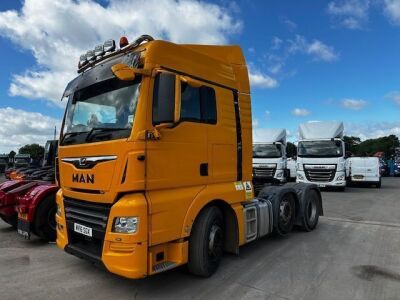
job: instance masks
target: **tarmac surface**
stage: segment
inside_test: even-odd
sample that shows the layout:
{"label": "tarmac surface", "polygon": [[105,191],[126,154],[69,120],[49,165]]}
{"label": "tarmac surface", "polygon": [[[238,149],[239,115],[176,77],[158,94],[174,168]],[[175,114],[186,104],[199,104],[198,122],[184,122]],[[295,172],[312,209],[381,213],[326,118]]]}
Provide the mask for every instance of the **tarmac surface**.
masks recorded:
{"label": "tarmac surface", "polygon": [[297,231],[285,238],[272,237],[263,239],[242,247],[239,256],[225,255],[222,263],[216,274],[209,279],[198,278],[189,274],[183,267],[141,280],[129,280],[114,275],[87,262],[65,253],[52,244],[47,244],[37,239],[26,241],[21,238],[6,224],[0,221],[0,299],[7,299],[111,299],[266,299],[400,299],[400,178],[384,178],[382,189],[370,188],[349,188],[344,192],[323,192],[323,196],[325,216],[320,219],[320,223],[315,231],[308,233]]}

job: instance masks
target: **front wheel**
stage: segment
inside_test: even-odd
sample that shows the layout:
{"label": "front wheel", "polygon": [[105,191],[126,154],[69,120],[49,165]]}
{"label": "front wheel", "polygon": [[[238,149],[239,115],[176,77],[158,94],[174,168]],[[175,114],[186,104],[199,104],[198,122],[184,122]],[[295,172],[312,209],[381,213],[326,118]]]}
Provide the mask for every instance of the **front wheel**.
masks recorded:
{"label": "front wheel", "polygon": [[189,254],[188,269],[193,274],[204,277],[209,277],[216,271],[220,263],[223,254],[224,236],[224,226],[223,215],[221,211],[218,207],[212,206],[203,210],[196,220],[189,241]]}

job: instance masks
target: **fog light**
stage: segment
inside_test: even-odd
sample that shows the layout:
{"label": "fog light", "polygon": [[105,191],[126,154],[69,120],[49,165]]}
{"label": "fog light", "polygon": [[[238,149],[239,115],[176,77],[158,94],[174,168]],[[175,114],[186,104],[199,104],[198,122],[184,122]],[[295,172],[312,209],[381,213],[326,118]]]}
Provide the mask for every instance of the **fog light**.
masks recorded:
{"label": "fog light", "polygon": [[118,233],[128,233],[126,234],[136,233],[139,220],[139,218],[137,217],[117,217],[114,222],[113,231],[113,232]]}

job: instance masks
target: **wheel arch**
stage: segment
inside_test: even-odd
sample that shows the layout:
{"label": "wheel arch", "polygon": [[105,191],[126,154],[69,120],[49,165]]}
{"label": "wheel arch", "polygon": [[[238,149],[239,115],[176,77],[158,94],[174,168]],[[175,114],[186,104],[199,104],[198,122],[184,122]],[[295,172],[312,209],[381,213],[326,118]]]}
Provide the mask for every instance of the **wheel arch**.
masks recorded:
{"label": "wheel arch", "polygon": [[224,251],[230,253],[238,255],[239,251],[239,233],[238,218],[237,214],[230,204],[224,200],[220,199],[214,199],[200,205],[192,205],[189,210],[185,218],[183,229],[185,236],[189,236],[198,218],[203,211],[208,208],[212,206],[218,207],[221,211],[223,215],[224,221],[225,240],[224,243]]}

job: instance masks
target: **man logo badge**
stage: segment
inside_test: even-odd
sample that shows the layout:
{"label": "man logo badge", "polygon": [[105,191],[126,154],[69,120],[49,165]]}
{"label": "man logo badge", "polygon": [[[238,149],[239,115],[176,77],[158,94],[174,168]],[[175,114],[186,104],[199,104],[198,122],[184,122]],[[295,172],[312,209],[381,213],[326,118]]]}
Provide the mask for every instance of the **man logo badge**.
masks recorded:
{"label": "man logo badge", "polygon": [[89,183],[94,184],[94,174],[85,174],[87,175],[81,174],[72,174],[72,182],[77,183]]}

